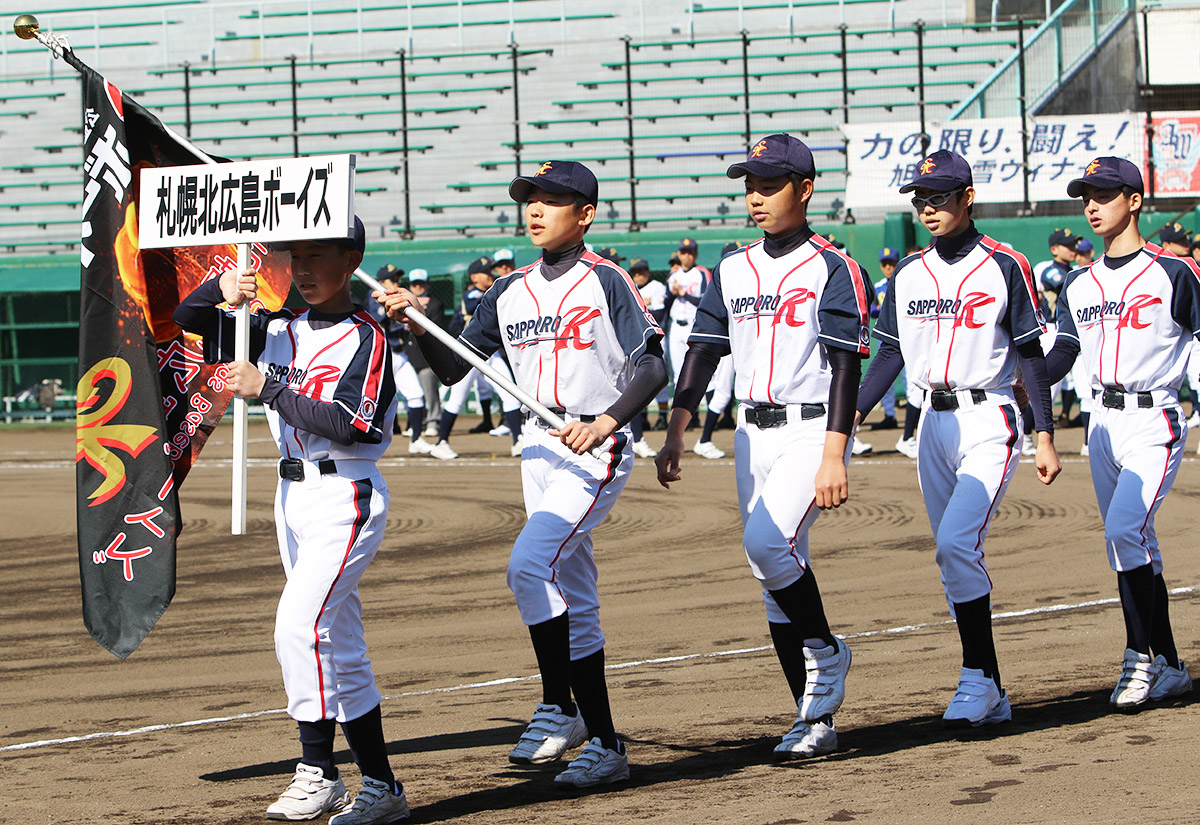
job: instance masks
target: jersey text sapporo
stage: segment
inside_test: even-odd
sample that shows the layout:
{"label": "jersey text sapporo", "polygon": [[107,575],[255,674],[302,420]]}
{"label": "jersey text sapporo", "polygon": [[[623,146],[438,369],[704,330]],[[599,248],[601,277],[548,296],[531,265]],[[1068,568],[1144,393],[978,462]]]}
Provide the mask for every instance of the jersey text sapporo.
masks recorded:
{"label": "jersey text sapporo", "polygon": [[929,321],[936,321],[954,319],[954,327],[964,326],[969,329],[982,328],[985,324],[975,319],[974,315],[975,311],[996,301],[995,296],[980,292],[973,292],[962,298],[915,299],[908,302],[907,315]]}
{"label": "jersey text sapporo", "polygon": [[1127,300],[1117,301],[1106,301],[1090,306],[1075,309],[1076,323],[1082,327],[1090,327],[1098,323],[1116,320],[1118,329],[1128,328],[1143,329],[1152,326],[1150,322],[1142,320],[1139,316],[1139,311],[1154,305],[1162,304],[1162,298],[1148,295],[1139,295]]}
{"label": "jersey text sapporo", "polygon": [[772,319],[772,325],[783,323],[792,327],[801,327],[807,322],[797,317],[801,305],[816,297],[815,292],[803,287],[788,290],[784,295],[766,294],[729,298],[729,315],[739,323],[769,315]]}
{"label": "jersey text sapporo", "polygon": [[601,311],[594,307],[583,306],[573,308],[555,316],[544,316],[523,320],[505,326],[505,334],[510,345],[517,349],[523,349],[543,341],[554,341],[553,352],[557,352],[570,346],[577,350],[584,350],[593,346],[594,339],[584,339],[583,326],[601,316]]}

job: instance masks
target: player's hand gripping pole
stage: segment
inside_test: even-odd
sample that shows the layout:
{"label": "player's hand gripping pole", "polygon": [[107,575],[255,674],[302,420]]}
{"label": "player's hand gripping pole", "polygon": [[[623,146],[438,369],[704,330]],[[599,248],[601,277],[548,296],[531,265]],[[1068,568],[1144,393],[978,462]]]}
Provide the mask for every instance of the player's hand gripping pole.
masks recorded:
{"label": "player's hand gripping pole", "polygon": [[[231,528],[232,535],[245,535],[247,503],[246,497],[247,483],[248,409],[246,398],[235,394],[232,401],[233,409],[232,507]],[[234,359],[240,361],[249,361],[249,301],[243,301],[235,310],[235,326]],[[250,270],[250,259],[249,244],[238,244],[236,266],[239,277]]]}
{"label": "player's hand gripping pole", "polygon": [[[486,376],[491,381],[509,393],[554,429],[561,430],[566,426],[566,421],[495,369],[491,365],[444,330],[426,316],[410,307],[405,307],[405,314],[408,319],[421,327]],[[356,277],[373,290],[385,292],[384,286],[360,269],[355,272]],[[590,455],[602,461],[605,453],[600,444],[590,449]]]}

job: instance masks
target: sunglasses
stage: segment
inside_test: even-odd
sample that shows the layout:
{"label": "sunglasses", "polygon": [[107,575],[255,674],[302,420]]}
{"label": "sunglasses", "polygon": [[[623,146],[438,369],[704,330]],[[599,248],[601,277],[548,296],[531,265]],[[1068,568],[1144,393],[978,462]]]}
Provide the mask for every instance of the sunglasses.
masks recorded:
{"label": "sunglasses", "polygon": [[928,206],[938,209],[944,206],[954,197],[965,190],[960,189],[956,189],[951,191],[937,194],[926,198],[918,197],[914,196],[911,200],[912,205],[919,211]]}

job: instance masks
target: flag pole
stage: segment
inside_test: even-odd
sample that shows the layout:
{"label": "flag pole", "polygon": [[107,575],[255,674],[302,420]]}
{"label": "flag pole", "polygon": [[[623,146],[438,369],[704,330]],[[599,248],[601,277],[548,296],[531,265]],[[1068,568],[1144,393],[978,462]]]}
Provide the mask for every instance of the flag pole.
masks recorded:
{"label": "flag pole", "polygon": [[[244,535],[246,528],[246,509],[248,422],[247,399],[235,394],[232,401],[234,430],[233,440],[232,501],[231,534]],[[62,59],[78,71],[82,71],[82,64],[73,53],[65,37],[42,32],[37,18],[31,14],[21,14],[14,22],[14,32],[21,40],[35,39],[49,49],[54,57]],[[235,311],[235,360],[249,361],[249,305],[244,302]],[[203,163],[216,165],[218,161],[163,123],[162,127],[169,136]],[[250,259],[249,244],[237,244],[237,270],[240,275],[250,271]]]}

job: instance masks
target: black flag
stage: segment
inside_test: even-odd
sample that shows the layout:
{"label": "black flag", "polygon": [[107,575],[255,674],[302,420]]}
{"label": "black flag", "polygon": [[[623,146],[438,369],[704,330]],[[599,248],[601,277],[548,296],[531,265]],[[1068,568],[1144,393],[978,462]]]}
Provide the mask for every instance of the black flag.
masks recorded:
{"label": "black flag", "polygon": [[[81,254],[80,341],[76,456],[78,541],[84,622],[94,639],[122,659],[135,650],[169,605],[175,590],[175,542],[181,526],[177,489],[232,398],[224,382],[225,365],[204,364],[199,340],[182,334],[170,318],[179,300],[203,281],[235,266],[236,250],[228,245],[140,252],[137,234],[137,192],[141,168],[208,163],[173,136],[153,115],[64,49],[62,57],[82,74],[86,85],[84,135],[84,193]],[[290,280],[286,262],[261,246],[252,246],[251,266],[259,272],[261,306],[277,310],[283,303]]]}

